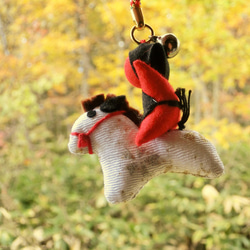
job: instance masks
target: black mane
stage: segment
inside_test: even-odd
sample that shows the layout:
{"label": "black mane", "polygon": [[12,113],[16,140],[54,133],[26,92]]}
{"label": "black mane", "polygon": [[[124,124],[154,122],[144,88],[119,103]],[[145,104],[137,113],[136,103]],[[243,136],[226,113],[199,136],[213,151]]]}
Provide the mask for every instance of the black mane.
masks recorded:
{"label": "black mane", "polygon": [[100,110],[107,113],[111,113],[117,111],[125,111],[124,115],[128,117],[131,120],[138,126],[139,126],[142,120],[142,116],[139,111],[129,106],[129,104],[126,99],[126,96],[122,95],[120,96],[116,96],[112,94],[108,94],[105,99],[104,94],[100,94],[89,99],[85,100],[82,101],[82,106],[85,112],[87,112],[94,109],[95,108],[100,106]]}

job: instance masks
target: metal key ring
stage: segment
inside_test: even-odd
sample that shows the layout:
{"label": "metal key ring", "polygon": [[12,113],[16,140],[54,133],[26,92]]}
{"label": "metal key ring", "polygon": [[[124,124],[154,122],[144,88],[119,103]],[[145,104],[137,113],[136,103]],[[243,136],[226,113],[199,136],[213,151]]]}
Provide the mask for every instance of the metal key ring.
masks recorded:
{"label": "metal key ring", "polygon": [[[132,40],[138,44],[141,44],[141,42],[135,38],[134,34],[135,30],[138,30],[136,29],[140,30],[135,26],[131,29],[131,31],[130,35]],[[154,36],[154,32],[153,30],[149,25],[145,24],[145,27],[149,29],[151,32],[151,36],[148,37],[150,37]],[[146,43],[151,41],[151,38],[149,38],[149,39],[145,41]]]}

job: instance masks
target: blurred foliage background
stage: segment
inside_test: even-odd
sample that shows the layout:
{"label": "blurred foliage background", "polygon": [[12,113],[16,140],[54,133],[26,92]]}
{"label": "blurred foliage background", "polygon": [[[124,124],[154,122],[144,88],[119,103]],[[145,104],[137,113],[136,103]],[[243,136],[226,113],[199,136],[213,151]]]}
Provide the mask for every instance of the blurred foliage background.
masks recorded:
{"label": "blurred foliage background", "polygon": [[174,174],[169,174],[155,178],[146,185],[136,199],[126,204],[108,205],[104,197],[102,172],[96,156],[77,157],[69,153],[67,147],[69,132],[74,121],[81,113],[80,100],[101,93],[125,94],[132,106],[141,110],[141,93],[128,83],[124,75],[123,65],[129,51],[137,47],[130,39],[130,30],[133,24],[130,12],[129,0],[0,0],[0,249],[24,249],[28,250],[51,249],[171,249],[250,249],[250,109],[250,4],[244,0],[174,0],[142,1],[145,22],[155,29],[156,35],[173,32],[181,42],[181,52],[170,61],[171,72],[170,81],[174,88],[181,87],[193,90],[191,116],[187,124],[188,128],[199,131],[215,144],[225,165],[226,174],[217,180],[208,180],[196,177]]}

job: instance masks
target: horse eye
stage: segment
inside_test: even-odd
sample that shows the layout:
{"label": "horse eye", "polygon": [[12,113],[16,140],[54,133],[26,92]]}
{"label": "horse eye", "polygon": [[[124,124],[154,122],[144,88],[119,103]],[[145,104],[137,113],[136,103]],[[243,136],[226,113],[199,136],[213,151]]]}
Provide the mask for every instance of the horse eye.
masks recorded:
{"label": "horse eye", "polygon": [[96,115],[96,111],[94,110],[90,110],[89,112],[88,110],[87,116],[91,118],[95,116]]}

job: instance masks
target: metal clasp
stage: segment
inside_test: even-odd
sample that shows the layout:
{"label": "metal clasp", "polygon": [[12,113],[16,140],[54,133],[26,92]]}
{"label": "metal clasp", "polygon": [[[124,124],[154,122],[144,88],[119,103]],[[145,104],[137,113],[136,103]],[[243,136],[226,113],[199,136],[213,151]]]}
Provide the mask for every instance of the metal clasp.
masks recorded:
{"label": "metal clasp", "polygon": [[130,9],[133,20],[135,24],[135,27],[140,30],[144,29],[145,26],[144,21],[143,15],[141,7],[141,3],[140,0],[131,0],[130,2],[131,8],[132,9]]}
{"label": "metal clasp", "polygon": [[[130,32],[131,38],[132,40],[138,44],[142,43],[142,41],[140,41],[137,39],[136,38],[134,34],[135,30],[141,31],[145,29],[145,27],[149,29],[151,33],[151,35],[150,37],[154,36],[154,32],[152,28],[148,25],[144,23],[143,13],[142,12],[141,5],[141,1],[139,0],[130,0],[130,4],[131,8],[130,9],[133,20],[135,24],[135,25],[131,30],[131,34]],[[151,39],[147,39],[149,40],[143,40],[143,42],[145,42],[147,43],[151,41]]]}

